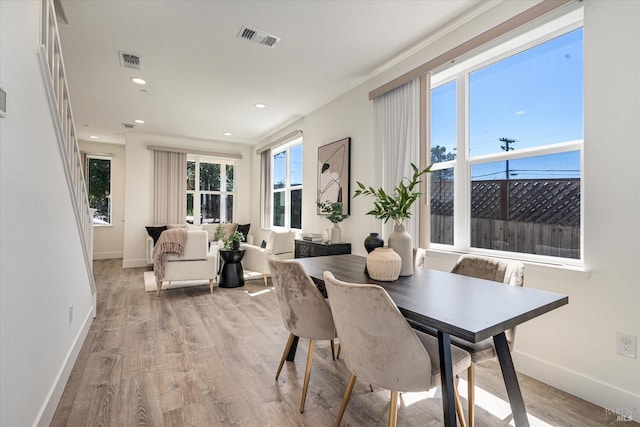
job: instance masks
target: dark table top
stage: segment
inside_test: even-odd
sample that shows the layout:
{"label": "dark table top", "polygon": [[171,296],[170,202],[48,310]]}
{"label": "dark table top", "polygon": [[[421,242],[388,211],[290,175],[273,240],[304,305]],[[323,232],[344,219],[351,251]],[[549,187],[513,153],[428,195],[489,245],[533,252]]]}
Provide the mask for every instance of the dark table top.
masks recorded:
{"label": "dark table top", "polygon": [[566,295],[521,287],[509,286],[491,281],[423,268],[415,268],[412,276],[400,277],[397,281],[389,282],[372,280],[364,271],[366,258],[354,255],[335,255],[331,256],[297,259],[320,288],[324,285],[323,271],[331,271],[337,279],[349,282],[378,284],[386,290],[406,318],[425,326],[432,327],[472,342],[478,342],[491,337],[505,330],[569,303]]}

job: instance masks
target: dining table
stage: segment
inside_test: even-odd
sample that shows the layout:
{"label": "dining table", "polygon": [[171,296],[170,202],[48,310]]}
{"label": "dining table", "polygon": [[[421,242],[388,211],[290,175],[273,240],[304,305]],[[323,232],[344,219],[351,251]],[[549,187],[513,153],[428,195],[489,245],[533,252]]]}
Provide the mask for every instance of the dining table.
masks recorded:
{"label": "dining table", "polygon": [[[365,271],[366,257],[350,254],[296,259],[302,266],[321,292],[326,296],[323,273],[328,270],[339,280],[354,283],[379,285],[384,288],[412,327],[434,330],[437,336],[441,371],[442,400],[445,426],[456,426],[456,420],[451,353],[451,335],[475,343],[492,338],[495,346],[515,424],[519,427],[529,426],[527,415],[505,331],[534,318],[568,304],[568,296],[530,288],[502,285],[492,281],[416,266],[411,276],[400,276],[396,281],[380,281],[371,279]],[[295,344],[286,359],[291,360],[295,357]]]}

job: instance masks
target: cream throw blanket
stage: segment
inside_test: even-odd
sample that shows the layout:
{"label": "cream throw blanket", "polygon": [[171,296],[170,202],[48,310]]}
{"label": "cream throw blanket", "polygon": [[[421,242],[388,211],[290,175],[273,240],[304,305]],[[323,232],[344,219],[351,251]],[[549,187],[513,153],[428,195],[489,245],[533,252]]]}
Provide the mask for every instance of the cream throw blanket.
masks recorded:
{"label": "cream throw blanket", "polygon": [[184,249],[188,236],[187,229],[183,228],[176,228],[174,229],[169,229],[162,232],[158,241],[153,250],[154,272],[157,284],[161,285],[164,277],[164,271],[167,254],[174,253],[181,257],[184,255]]}

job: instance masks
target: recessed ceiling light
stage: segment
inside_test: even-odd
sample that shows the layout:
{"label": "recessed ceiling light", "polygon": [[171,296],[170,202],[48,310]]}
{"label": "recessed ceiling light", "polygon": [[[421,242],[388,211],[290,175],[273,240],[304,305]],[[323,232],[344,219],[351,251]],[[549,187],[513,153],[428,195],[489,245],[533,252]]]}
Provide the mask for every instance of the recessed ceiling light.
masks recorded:
{"label": "recessed ceiling light", "polygon": [[98,136],[92,135],[90,135],[89,138],[92,139],[98,139]]}
{"label": "recessed ceiling light", "polygon": [[134,122],[139,124],[143,124],[145,123],[144,120],[136,119],[135,118]]}
{"label": "recessed ceiling light", "polygon": [[137,77],[133,77],[132,76],[131,81],[137,84],[143,85],[147,83],[146,82],[144,79]]}
{"label": "recessed ceiling light", "polygon": [[256,105],[255,103],[255,107],[261,109],[267,108],[266,107],[266,105],[261,103],[257,103]]}
{"label": "recessed ceiling light", "polygon": [[229,132],[224,132],[223,135],[226,136],[230,136],[233,135]]}

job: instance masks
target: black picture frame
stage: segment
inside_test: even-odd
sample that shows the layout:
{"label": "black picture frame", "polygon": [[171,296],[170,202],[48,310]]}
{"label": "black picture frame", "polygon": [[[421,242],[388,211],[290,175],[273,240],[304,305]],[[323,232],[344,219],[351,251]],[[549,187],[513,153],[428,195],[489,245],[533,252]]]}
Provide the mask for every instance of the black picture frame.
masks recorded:
{"label": "black picture frame", "polygon": [[[343,211],[350,215],[350,152],[351,138],[347,137],[337,141],[327,144],[318,148],[317,190],[317,194],[316,201],[321,203],[327,201],[343,203]],[[323,214],[318,207],[317,214]]]}

